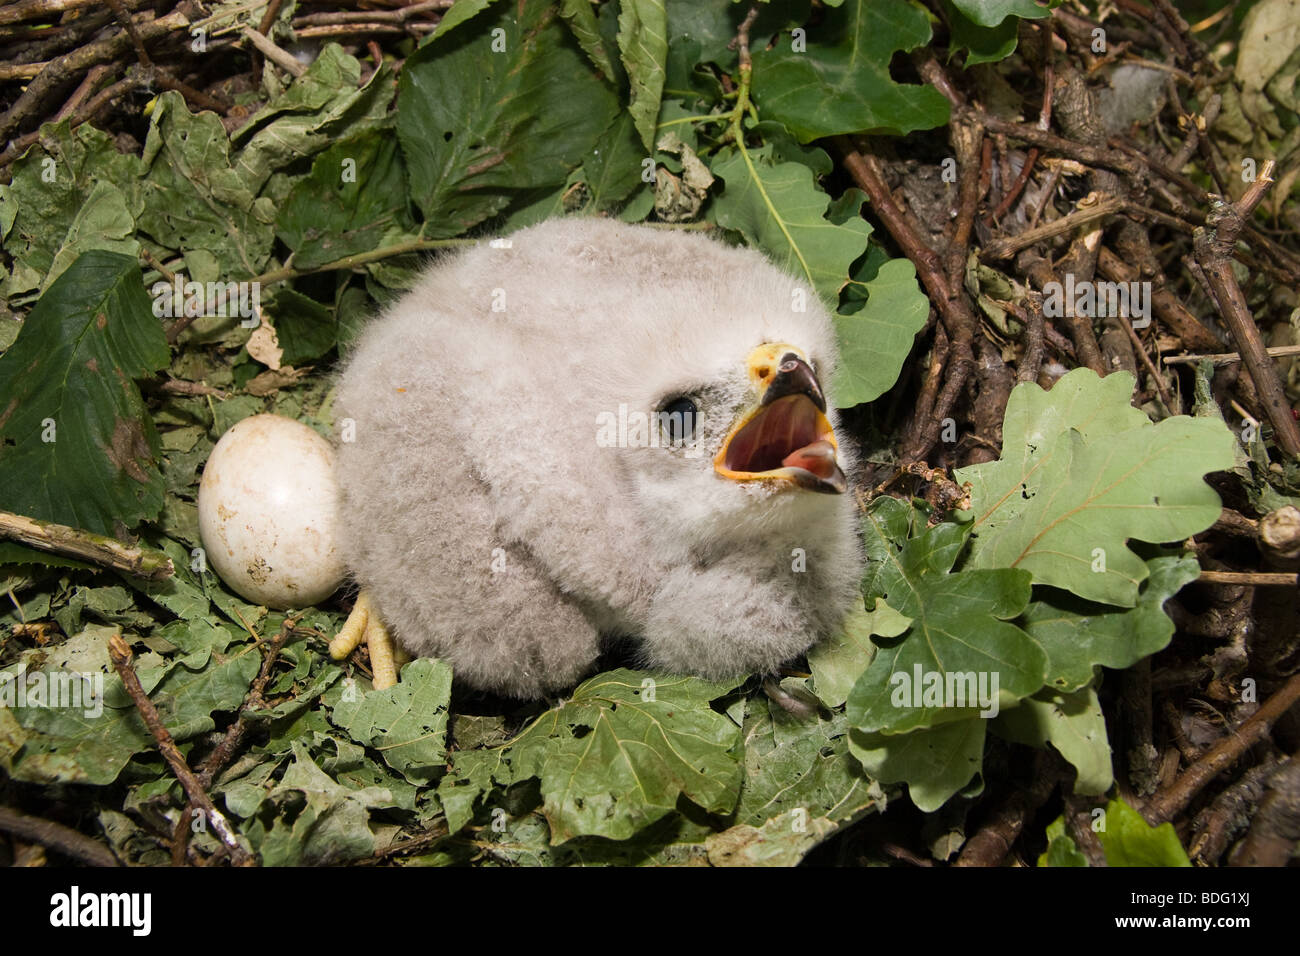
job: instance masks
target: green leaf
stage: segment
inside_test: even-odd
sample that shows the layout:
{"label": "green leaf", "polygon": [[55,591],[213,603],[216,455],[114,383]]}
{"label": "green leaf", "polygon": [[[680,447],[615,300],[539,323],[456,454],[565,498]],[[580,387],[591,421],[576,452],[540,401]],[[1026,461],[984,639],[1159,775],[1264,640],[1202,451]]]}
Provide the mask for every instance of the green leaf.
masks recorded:
{"label": "green leaf", "polygon": [[[1099,821],[1102,825],[1093,827],[1103,848],[1107,865],[1111,867],[1190,867],[1191,864],[1172,824],[1167,822],[1151,828],[1138,812],[1119,799],[1111,799]],[[1088,866],[1087,859],[1066,831],[1063,819],[1058,817],[1047,829],[1049,844],[1047,852],[1040,856],[1038,866]]]}
{"label": "green leaf", "polygon": [[[777,738],[777,723],[792,719],[771,702],[760,697],[752,702],[744,727],[745,778],[735,816],[735,824],[761,828],[772,822],[770,837],[774,845],[784,844],[796,854],[796,860],[845,822],[856,819],[883,799],[878,786],[862,773],[860,765],[848,752],[848,725],[843,715],[799,726],[787,740]],[[830,826],[812,826],[819,820]]]}
{"label": "green leaf", "polygon": [[690,677],[660,675],[617,669],[584,681],[566,702],[540,716],[509,744],[492,750],[464,751],[454,754],[452,771],[439,787],[439,797],[447,808],[450,828],[465,820],[472,804],[495,785],[507,786],[534,777],[539,778],[552,845],[588,834],[622,841],[674,811],[681,795],[711,813],[730,813],[738,800],[742,771],[733,749],[741,730],[732,720],[710,708],[709,703],[731,690],[737,682],[717,684]]}
{"label": "green leaf", "polygon": [[405,62],[398,87],[397,132],[407,160],[413,197],[425,216],[428,237],[455,236],[506,208],[513,192],[561,185],[618,113],[618,100],[608,85],[596,76],[557,18],[557,7],[541,0],[525,0],[521,5],[503,4],[488,17],[476,18],[474,31],[463,29],[446,38],[440,31]]}
{"label": "green leaf", "polygon": [[902,734],[872,734],[854,730],[850,732],[849,743],[851,752],[859,759],[868,775],[883,784],[906,782],[912,802],[924,812],[933,812],[969,783],[980,772],[987,721],[977,718],[951,722]]}
{"label": "green leaf", "polygon": [[575,38],[595,67],[609,80],[614,81],[616,73],[600,32],[598,22],[590,0],[561,0],[560,14],[566,21]]}
{"label": "green leaf", "polygon": [[262,864],[268,866],[325,865],[368,857],[376,850],[375,837],[368,820],[370,807],[386,805],[392,798],[387,789],[376,787],[354,789],[336,782],[318,766],[302,743],[293,742],[293,760],[279,784],[271,791],[268,800],[283,807],[291,807],[295,812],[277,817],[259,845]]}
{"label": "green leaf", "polygon": [[1162,608],[1166,601],[1199,575],[1199,564],[1194,556],[1156,557],[1147,562],[1149,575],[1142,585],[1136,607],[1122,609],[1086,601],[1064,591],[1040,587],[1017,623],[1043,647],[1048,656],[1048,685],[1062,691],[1072,691],[1092,681],[1094,666],[1125,669],[1166,647],[1174,632],[1174,624]]}
{"label": "green leaf", "polygon": [[1020,743],[1041,748],[1049,743],[1077,769],[1074,791],[1081,794],[1104,794],[1113,784],[1111,756],[1104,718],[1095,691],[1089,687],[1069,694],[1059,694],[1049,690],[1020,701],[1017,706],[1000,713],[993,730],[1004,738]]}
{"label": "green leaf", "polygon": [[950,49],[954,51],[964,48],[969,50],[964,63],[966,67],[984,63],[1001,61],[1015,51],[1018,42],[1019,20],[1014,17],[1008,17],[995,26],[983,26],[967,17],[951,0],[944,0],[943,7],[950,26]]}
{"label": "green leaf", "polygon": [[874,400],[893,386],[912,348],[916,334],[925,326],[930,306],[928,298],[921,292],[916,279],[915,268],[909,260],[901,258],[883,262],[873,278],[864,284],[868,296],[865,306],[851,314],[837,314],[834,318],[840,352],[840,363],[833,378],[832,395],[837,405],[845,408]]}
{"label": "green leaf", "polygon": [[1167,822],[1155,827],[1149,826],[1140,814],[1119,799],[1111,799],[1107,805],[1104,819],[1106,824],[1097,834],[1105,853],[1108,865],[1114,867],[1191,867],[1190,862],[1172,823]]}
{"label": "green leaf", "polygon": [[949,523],[918,533],[896,552],[874,510],[869,510],[863,524],[870,551],[884,554],[883,566],[873,581],[871,597],[882,596],[914,623],[901,638],[876,642],[882,645],[847,697],[847,713],[853,726],[861,731],[895,734],[946,722],[964,722],[979,712],[988,717],[997,713],[1002,698],[1019,699],[1035,692],[1044,682],[1046,655],[1031,637],[1008,621],[1022,613],[1030,597],[1030,581],[1027,573],[1013,569],[948,572],[964,542],[965,528]]}
{"label": "green leaf", "polygon": [[654,147],[657,120],[666,76],[665,67],[668,49],[666,15],[663,0],[621,0],[620,7],[618,41],[623,65],[627,72],[631,89],[631,101],[627,109],[635,121],[637,133],[648,152]]}
{"label": "green leaf", "polygon": [[269,190],[263,189],[274,172],[317,152],[359,129],[373,126],[385,117],[394,92],[391,71],[383,64],[360,86],[361,64],[335,43],[327,43],[307,68],[282,94],[272,99],[231,136],[232,146],[243,143],[233,168],[243,186],[267,199]]}
{"label": "green leaf", "polygon": [[1025,19],[1039,19],[1049,16],[1051,8],[1059,4],[1059,0],[1043,5],[1033,0],[951,0],[952,4],[977,25],[988,27],[996,27],[1009,17],[1017,17]]}
{"label": "green leaf", "polygon": [[895,83],[888,68],[896,51],[907,51],[928,43],[932,32],[924,10],[901,0],[848,0],[841,6],[827,12],[822,23],[807,30],[807,51],[795,51],[789,37],[782,36],[773,50],[761,50],[753,55],[753,92],[761,116],[782,122],[803,142],[834,135],[872,131],[902,135],[912,131],[937,127],[948,121],[949,103],[933,87]]}
{"label": "green leaf", "polygon": [[273,241],[274,204],[267,198],[258,199],[250,185],[231,165],[229,140],[218,116],[210,112],[190,114],[181,94],[169,90],[159,97],[153,111],[143,154],[145,175],[136,188],[143,209],[137,221],[141,230],[166,249],[187,254],[198,251],[214,258],[223,276],[249,276],[258,274],[268,259]]}
{"label": "green leaf", "polygon": [[402,680],[387,690],[373,690],[362,695],[353,694],[353,700],[341,699],[334,704],[329,720],[358,742],[377,749],[387,764],[415,785],[426,785],[444,769],[448,710],[452,676],[450,667],[438,659],[422,658],[409,663],[403,670]]}
{"label": "green leaf", "polygon": [[400,150],[390,129],[369,129],[329,148],[317,158],[310,174],[298,181],[277,216],[276,234],[294,253],[294,267],[308,269],[381,246],[385,233],[393,230],[410,231],[416,228],[407,208],[406,176]]}
{"label": "green leaf", "polygon": [[898,613],[879,597],[871,612],[857,605],[847,615],[839,633],[831,636],[814,646],[807,656],[816,695],[827,707],[837,707],[844,704],[853,686],[877,651],[870,638],[873,634],[885,637],[896,637],[904,633],[913,620]]}
{"label": "green leaf", "polygon": [[451,7],[441,18],[434,35],[440,38],[444,36],[460,24],[469,20],[488,7],[494,0],[456,0]]}
{"label": "green leaf", "polygon": [[642,162],[648,157],[638,138],[631,115],[625,112],[620,114],[598,140],[584,161],[583,170],[589,193],[588,201],[592,210],[600,212],[608,210],[625,200],[642,182]]}
{"label": "green leaf", "polygon": [[339,332],[336,310],[327,307],[291,289],[282,288],[277,290],[269,311],[273,318],[278,343],[282,350],[281,360],[284,365],[293,366],[321,357],[337,344]]}
{"label": "green leaf", "polygon": [[109,535],[159,515],[164,485],[157,465],[159,441],[134,382],[168,365],[169,355],[161,325],[153,314],[134,258],[95,249],[85,253],[49,288],[28,316],[16,341],[0,359],[0,497],[5,509]]}
{"label": "green leaf", "polygon": [[1102,379],[1087,369],[1078,369],[1065,376],[1049,394],[1027,382],[1012,390],[1004,425],[1004,460],[957,470],[957,481],[972,483],[972,510],[975,526],[968,568],[1021,568],[1032,572],[1035,582],[1063,588],[1090,600],[1132,608],[1137,602],[1139,586],[1149,572],[1144,562],[1126,545],[1129,539],[1152,542],[1179,541],[1210,526],[1222,510],[1218,495],[1200,476],[1232,466],[1233,436],[1220,421],[1179,416],[1151,425],[1148,421],[1118,430],[1116,424],[1135,420],[1128,404],[1134,377],[1121,371]]}
{"label": "green leaf", "polygon": [[136,258],[140,247],[133,236],[138,208],[116,184],[131,182],[141,168],[138,158],[117,152],[111,137],[86,123],[71,131],[68,120],[42,126],[40,140],[12,166],[12,182],[0,198],[0,221],[9,221],[2,246],[13,259],[12,272],[0,287],[7,298],[35,290],[44,291],[81,253],[90,249],[106,249]]}
{"label": "green leaf", "polygon": [[838,222],[826,217],[832,199],[816,186],[812,171],[801,162],[772,162],[772,144],[756,149],[730,149],[717,154],[711,165],[711,172],[727,183],[723,193],[715,198],[713,208],[717,223],[741,233],[749,244],[761,248],[782,268],[811,285],[829,306],[837,303],[840,290],[849,282],[849,266],[865,251],[871,228],[853,209]]}
{"label": "green leaf", "polygon": [[[152,746],[153,742],[116,676],[105,677],[103,682],[104,698],[98,704],[80,707],[35,705],[19,706],[16,683],[0,677],[0,713],[10,714],[21,728],[21,749],[12,761],[11,772],[14,779],[34,783],[82,783],[105,785],[112,783],[134,755]],[[41,681],[81,682],[82,675],[52,669],[32,674]],[[8,736],[14,740],[17,732],[11,729]],[[69,696],[61,699],[70,702],[75,699]],[[108,706],[123,701],[122,706]]]}
{"label": "green leaf", "polygon": [[1039,857],[1038,867],[1085,867],[1089,866],[1087,858],[1078,848],[1074,841],[1066,832],[1063,818],[1059,817],[1047,826],[1046,833],[1049,843],[1046,852]]}

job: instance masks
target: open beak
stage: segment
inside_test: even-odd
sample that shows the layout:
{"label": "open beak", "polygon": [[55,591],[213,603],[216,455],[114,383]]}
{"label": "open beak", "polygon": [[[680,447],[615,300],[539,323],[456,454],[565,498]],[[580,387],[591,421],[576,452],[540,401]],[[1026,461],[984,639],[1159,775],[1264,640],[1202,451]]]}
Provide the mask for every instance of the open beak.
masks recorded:
{"label": "open beak", "polygon": [[802,488],[825,493],[844,493],[848,484],[836,458],[838,443],[825,413],[827,406],[820,384],[802,352],[793,346],[778,343],[762,345],[747,357],[748,372],[759,396],[758,404],[734,425],[713,463],[717,474],[735,481],[764,480],[785,481]]}

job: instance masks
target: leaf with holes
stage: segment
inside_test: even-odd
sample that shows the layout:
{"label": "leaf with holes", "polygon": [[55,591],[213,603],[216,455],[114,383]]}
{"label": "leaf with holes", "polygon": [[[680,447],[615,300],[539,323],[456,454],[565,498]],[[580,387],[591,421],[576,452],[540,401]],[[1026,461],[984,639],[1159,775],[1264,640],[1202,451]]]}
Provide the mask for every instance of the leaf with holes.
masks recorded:
{"label": "leaf with holes", "polygon": [[405,170],[399,147],[390,129],[369,129],[329,148],[315,160],[311,173],[297,182],[279,213],[276,224],[277,235],[294,253],[294,267],[308,269],[383,245],[386,232],[415,230],[408,208]]}
{"label": "leaf with holes", "polygon": [[0,360],[0,508],[110,536],[160,514],[164,481],[157,465],[161,447],[135,382],[168,365],[169,355],[160,322],[153,314],[135,258],[97,249],[82,254],[50,287],[29,314],[15,342]]}
{"label": "leaf with holes", "polygon": [[1220,420],[1177,416],[1153,425],[1128,405],[1134,377],[1120,371],[1101,379],[1088,369],[1075,369],[1048,393],[1027,382],[1013,390],[1004,421],[1004,460],[957,470],[957,481],[971,481],[974,530],[967,568],[1021,568],[1032,573],[1034,582],[1063,588],[1092,601],[1133,608],[1149,568],[1126,544],[1131,539],[1156,543],[1181,540],[1210,526],[1221,512],[1220,498],[1201,476],[1233,465],[1234,438]]}
{"label": "leaf with holes", "polygon": [[736,805],[743,771],[733,748],[741,733],[737,723],[708,706],[740,682],[712,683],[697,678],[618,670],[603,673],[579,685],[570,699],[540,716],[509,744],[488,750],[461,751],[454,756],[452,770],[439,786],[439,796],[456,824],[468,819],[474,802],[495,786],[507,786],[534,776],[539,779],[553,845],[587,834],[621,841],[674,811],[682,795],[708,812],[728,814]]}
{"label": "leaf with holes", "polygon": [[1141,586],[1136,606],[1127,609],[1086,601],[1066,591],[1043,587],[1036,588],[1034,597],[1017,623],[1041,645],[1048,655],[1048,685],[1060,691],[1073,691],[1091,682],[1096,666],[1125,669],[1166,647],[1174,632],[1174,623],[1163,610],[1166,601],[1199,575],[1200,568],[1195,556],[1163,556],[1147,560],[1148,575]]}
{"label": "leaf with holes", "polygon": [[401,681],[391,688],[355,695],[353,700],[335,699],[330,721],[358,742],[378,750],[386,763],[412,783],[426,786],[445,766],[446,734],[452,675],[451,668],[439,659],[421,658],[404,667]]}
{"label": "leaf with holes", "polygon": [[844,311],[834,316],[841,361],[836,369],[832,390],[836,405],[845,408],[872,401],[893,387],[913,345],[916,334],[925,326],[930,307],[929,300],[918,286],[914,265],[904,257],[882,262],[870,279],[863,282],[860,271],[852,281],[861,284],[867,296],[865,304],[853,312]]}
{"label": "leaf with holes", "polygon": [[143,154],[145,173],[137,188],[142,208],[137,225],[159,245],[174,252],[206,254],[214,259],[221,276],[243,277],[257,274],[268,260],[273,240],[274,204],[267,198],[258,199],[249,185],[232,166],[229,141],[219,117],[210,111],[191,115],[181,94],[169,91],[160,95],[153,111]]}
{"label": "leaf with holes", "polygon": [[42,127],[40,140],[12,166],[12,183],[0,197],[0,219],[12,220],[4,238],[3,248],[13,259],[11,273],[0,287],[6,297],[45,289],[84,251],[95,248],[136,256],[140,247],[133,235],[139,207],[116,184],[132,182],[141,165],[135,156],[119,153],[108,135],[86,123],[71,131],[66,120]]}

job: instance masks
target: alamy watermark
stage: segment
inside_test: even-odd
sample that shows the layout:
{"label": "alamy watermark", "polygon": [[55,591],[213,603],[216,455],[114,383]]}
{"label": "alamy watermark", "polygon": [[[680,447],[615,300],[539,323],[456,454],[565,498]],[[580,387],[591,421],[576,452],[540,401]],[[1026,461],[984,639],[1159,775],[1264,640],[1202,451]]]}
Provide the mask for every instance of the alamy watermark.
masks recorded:
{"label": "alamy watermark", "polygon": [[1129,319],[1134,330],[1150,326],[1152,289],[1149,281],[1115,282],[1085,280],[1076,282],[1073,273],[1066,273],[1065,282],[1051,281],[1043,285],[1043,315],[1048,318],[1072,316],[1095,318],[1112,316]]}
{"label": "alamy watermark", "polygon": [[183,274],[177,273],[170,282],[163,280],[156,281],[150,289],[153,300],[153,314],[159,318],[172,318],[210,316],[240,317],[242,327],[253,328],[260,325],[261,302],[260,282],[200,282],[186,279]]}
{"label": "alamy watermark", "polygon": [[891,705],[897,708],[953,708],[980,707],[979,717],[994,718],[999,714],[999,672],[949,671],[925,671],[920,663],[914,665],[912,673],[897,671],[890,675],[889,682],[893,687],[891,694]]}
{"label": "alamy watermark", "polygon": [[677,447],[686,449],[685,456],[691,458],[699,457],[701,450],[699,446],[699,426],[703,418],[698,411],[674,411],[658,410],[648,412],[630,409],[626,403],[620,403],[617,412],[603,411],[596,415],[596,443],[598,447],[639,448]]}
{"label": "alamy watermark", "polygon": [[0,673],[0,707],[10,708],[79,709],[87,719],[97,718],[103,713],[104,687],[104,674],[98,671],[88,672],[57,671],[13,672]]}

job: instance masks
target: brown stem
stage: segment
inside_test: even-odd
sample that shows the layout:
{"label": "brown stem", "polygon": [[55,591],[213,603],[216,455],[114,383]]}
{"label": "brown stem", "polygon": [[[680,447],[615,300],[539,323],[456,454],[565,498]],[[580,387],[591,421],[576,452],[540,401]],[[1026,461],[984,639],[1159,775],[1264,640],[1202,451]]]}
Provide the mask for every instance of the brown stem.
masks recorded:
{"label": "brown stem", "polygon": [[157,744],[160,752],[187,794],[190,804],[202,810],[236,865],[245,866],[254,862],[251,856],[240,844],[233,829],[223,815],[216,809],[206,791],[188,766],[152,702],[144,691],[132,664],[132,652],[120,635],[114,635],[107,641],[110,659],[124,686]]}
{"label": "brown stem", "polygon": [[9,539],[47,552],[83,560],[147,580],[160,580],[173,575],[174,569],[171,560],[161,552],[129,546],[109,537],[62,525],[0,510],[0,539]]}
{"label": "brown stem", "polygon": [[0,807],[0,831],[11,833],[20,838],[52,849],[65,856],[91,866],[104,867],[116,867],[121,864],[107,847],[77,831],[59,823],[27,815],[6,807]]}
{"label": "brown stem", "polygon": [[1293,415],[1275,364],[1268,355],[1260,333],[1231,268],[1231,258],[1235,244],[1251,214],[1273,183],[1272,174],[1276,164],[1270,159],[1264,165],[1259,177],[1236,204],[1218,200],[1213,204],[1205,230],[1198,230],[1194,240],[1194,254],[1212,291],[1220,312],[1231,332],[1266,414],[1273,426],[1278,445],[1290,456],[1300,456],[1300,428]]}
{"label": "brown stem", "polygon": [[1218,775],[1238,760],[1246,750],[1265,737],[1274,723],[1300,699],[1300,673],[1293,676],[1261,706],[1259,710],[1179,776],[1171,786],[1157,794],[1142,811],[1148,822],[1153,826],[1170,820],[1187,807],[1195,796]]}

